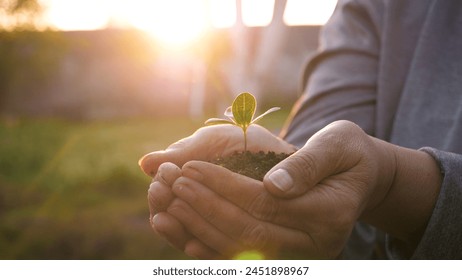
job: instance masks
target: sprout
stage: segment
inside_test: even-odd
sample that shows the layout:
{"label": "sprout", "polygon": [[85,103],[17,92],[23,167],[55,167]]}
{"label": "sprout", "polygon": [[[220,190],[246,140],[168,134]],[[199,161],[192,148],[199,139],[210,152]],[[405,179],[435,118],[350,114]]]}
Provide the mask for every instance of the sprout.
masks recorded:
{"label": "sprout", "polygon": [[255,123],[261,119],[268,114],[272,112],[276,111],[280,109],[279,107],[274,107],[268,110],[264,113],[255,118],[254,117],[255,111],[257,106],[255,97],[251,93],[244,92],[237,96],[230,107],[229,106],[223,114],[229,119],[214,118],[208,119],[205,123],[206,125],[231,124],[239,127],[242,129],[244,136],[244,151],[247,151],[247,130],[249,126]]}

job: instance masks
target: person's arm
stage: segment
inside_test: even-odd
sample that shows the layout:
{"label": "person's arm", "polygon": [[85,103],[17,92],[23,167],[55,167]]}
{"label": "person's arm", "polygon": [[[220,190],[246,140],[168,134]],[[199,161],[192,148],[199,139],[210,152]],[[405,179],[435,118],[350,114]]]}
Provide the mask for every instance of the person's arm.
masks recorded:
{"label": "person's arm", "polygon": [[[196,238],[221,254],[228,257],[244,249],[256,249],[266,253],[281,250],[303,251],[308,257],[321,258],[335,258],[341,252],[356,221],[360,218],[380,227],[410,246],[415,246],[422,235],[436,203],[441,182],[441,173],[434,159],[425,152],[401,148],[369,136],[357,126],[349,122],[341,121],[332,124],[313,136],[304,147],[272,169],[265,178],[264,185],[256,181],[204,162],[189,162],[182,169],[183,176],[176,180],[172,188],[178,199],[169,206],[167,212],[178,219]],[[201,252],[189,252],[201,258]],[[286,196],[280,199],[273,195]],[[266,187],[272,194],[265,192]]]}
{"label": "person's arm", "polygon": [[[394,160],[395,170],[392,183],[389,187],[378,185],[377,194],[375,199],[380,198],[380,202],[374,205],[374,202],[370,203],[364,212],[360,219],[370,223],[383,230],[392,236],[407,243],[409,248],[415,248],[421,239],[434,208],[439,194],[442,181],[441,171],[437,163],[432,156],[425,152],[401,147],[387,143],[377,139],[374,139],[378,147],[381,147],[385,153],[392,153]],[[379,176],[378,181],[386,181],[386,178]]]}
{"label": "person's arm", "polygon": [[462,251],[459,244],[462,244],[462,236],[461,232],[462,216],[462,155],[438,150],[433,148],[425,147],[420,150],[432,156],[437,163],[441,171],[442,183],[435,206],[424,232],[416,248],[411,248],[406,244],[391,236],[388,238],[387,247],[389,254],[396,259],[462,259]]}
{"label": "person's arm", "polygon": [[306,67],[302,81],[303,94],[293,108],[286,125],[282,131],[281,136],[288,142],[300,147],[316,132],[332,122],[339,120],[348,120],[354,122],[370,135],[375,135],[375,128],[376,108],[379,68],[381,16],[384,12],[379,1],[346,1],[340,0],[328,22],[321,29],[318,49],[314,56],[310,58]]}
{"label": "person's arm", "polygon": [[[376,172],[368,175],[374,177],[376,182],[367,187],[373,191],[361,215],[360,219],[372,224],[408,244],[408,248],[415,248],[420,240],[426,227],[437,200],[442,180],[439,166],[432,156],[425,152],[397,146],[369,136],[373,144],[371,152],[363,155],[370,158],[371,164],[376,164]],[[267,174],[265,181],[269,190],[279,197],[288,197],[297,196],[306,191],[306,186],[311,180],[302,169],[309,170],[310,168],[306,166],[306,158],[313,158],[311,150],[300,150],[300,156],[291,161],[286,161],[275,167]],[[289,179],[272,175],[275,171],[289,169],[293,172]],[[284,182],[293,182],[291,186],[279,186],[273,182],[278,179]],[[323,173],[330,166],[326,163],[323,168],[316,167],[317,173]],[[312,165],[316,166],[323,155],[315,153],[318,157],[314,159]],[[351,137],[347,136],[345,142],[356,141]],[[362,140],[358,139],[357,145],[361,145]],[[355,129],[348,124],[346,126],[353,130]],[[335,135],[340,138],[344,135]],[[326,144],[321,145],[326,148]]]}

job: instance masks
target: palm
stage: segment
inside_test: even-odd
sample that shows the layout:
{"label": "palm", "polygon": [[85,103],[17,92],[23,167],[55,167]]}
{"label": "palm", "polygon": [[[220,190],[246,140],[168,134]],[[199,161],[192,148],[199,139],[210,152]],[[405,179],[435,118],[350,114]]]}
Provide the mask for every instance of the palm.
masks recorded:
{"label": "palm", "polygon": [[[216,125],[214,126],[204,127],[198,130],[192,135],[177,142],[171,145],[164,151],[159,151],[148,154],[140,160],[140,165],[144,172],[151,175],[155,174],[160,164],[168,161],[180,166],[189,161],[194,160],[211,161],[217,157],[221,157],[229,155],[235,152],[244,150],[244,136],[240,128],[230,125]],[[247,149],[252,152],[259,151],[269,151],[291,153],[295,151],[294,147],[276,136],[266,129],[258,125],[253,125],[248,128],[247,135],[248,145]]]}
{"label": "palm", "polygon": [[[178,144],[183,145],[194,145],[197,149],[197,157],[193,159],[206,160],[210,160],[217,156],[226,156],[235,152],[244,150],[244,137],[241,129],[240,128],[228,125],[215,125],[217,126],[206,127],[199,130],[192,137],[191,141],[185,141]],[[273,135],[273,134],[261,126],[255,125],[249,127],[247,134],[248,142],[248,150],[252,152],[261,151],[287,152],[291,150],[291,146],[282,140]]]}

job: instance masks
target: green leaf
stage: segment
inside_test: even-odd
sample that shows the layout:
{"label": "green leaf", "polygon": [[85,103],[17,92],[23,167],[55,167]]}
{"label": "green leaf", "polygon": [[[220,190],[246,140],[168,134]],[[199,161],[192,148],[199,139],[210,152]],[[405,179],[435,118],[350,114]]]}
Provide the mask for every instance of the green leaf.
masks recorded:
{"label": "green leaf", "polygon": [[232,111],[236,124],[238,125],[245,131],[252,122],[256,107],[256,100],[254,96],[249,93],[245,92],[237,96],[233,102],[232,107]]}
{"label": "green leaf", "polygon": [[213,125],[224,124],[228,124],[237,125],[231,120],[229,120],[217,118],[211,118],[206,121],[205,122],[206,125]]}
{"label": "green leaf", "polygon": [[231,119],[234,119],[232,110],[232,106],[230,106],[225,110],[224,114],[225,116]]}
{"label": "green leaf", "polygon": [[254,124],[255,123],[270,113],[280,110],[280,107],[274,107],[270,109],[265,112],[254,119],[252,120],[251,124]]}
{"label": "green leaf", "polygon": [[247,151],[247,129],[251,124],[255,123],[268,114],[272,112],[276,111],[280,109],[279,107],[275,107],[268,110],[253,120],[256,109],[257,103],[255,98],[251,93],[244,92],[237,96],[234,100],[232,105],[225,110],[224,115],[230,119],[213,118],[209,119],[204,124],[208,125],[229,124],[237,126],[241,128],[243,132],[244,140],[244,151]]}

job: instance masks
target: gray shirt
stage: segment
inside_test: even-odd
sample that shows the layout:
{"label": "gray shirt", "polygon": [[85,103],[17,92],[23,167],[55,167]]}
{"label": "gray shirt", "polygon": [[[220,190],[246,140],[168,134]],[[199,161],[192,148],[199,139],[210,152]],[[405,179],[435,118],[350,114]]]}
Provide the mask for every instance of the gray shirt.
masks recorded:
{"label": "gray shirt", "polygon": [[[284,132],[286,140],[301,147],[312,134],[333,121],[341,119],[351,120],[361,126],[368,134],[401,146],[422,150],[433,156],[440,165],[444,178],[438,201],[423,237],[416,250],[408,251],[404,245],[389,236],[388,257],[399,258],[433,259],[462,258],[462,1],[455,0],[340,0],[329,22],[323,27],[320,38],[320,49],[307,65],[303,81],[304,94],[294,107],[291,122]],[[346,248],[344,258],[370,258],[379,233],[372,227],[359,223]]]}

